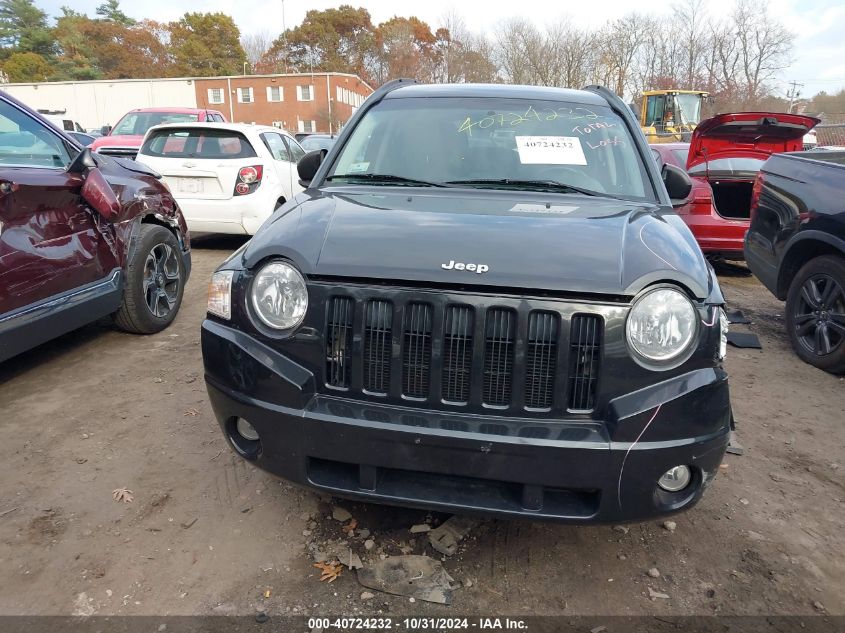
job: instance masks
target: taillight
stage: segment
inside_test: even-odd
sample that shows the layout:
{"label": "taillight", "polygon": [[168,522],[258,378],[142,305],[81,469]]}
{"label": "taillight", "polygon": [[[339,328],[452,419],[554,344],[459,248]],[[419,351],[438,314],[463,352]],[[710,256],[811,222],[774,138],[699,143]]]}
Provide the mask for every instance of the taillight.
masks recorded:
{"label": "taillight", "polygon": [[256,165],[254,166],[246,166],[239,169],[238,175],[238,179],[235,186],[234,195],[246,195],[255,191],[260,186],[263,175],[263,165]]}
{"label": "taillight", "polygon": [[754,220],[759,203],[764,184],[764,177],[763,172],[759,172],[752,188],[749,214],[750,220]]}
{"label": "taillight", "polygon": [[693,214],[699,214],[710,215],[712,210],[712,195],[710,187],[702,184],[698,181],[694,181],[694,185],[689,204],[689,212]]}

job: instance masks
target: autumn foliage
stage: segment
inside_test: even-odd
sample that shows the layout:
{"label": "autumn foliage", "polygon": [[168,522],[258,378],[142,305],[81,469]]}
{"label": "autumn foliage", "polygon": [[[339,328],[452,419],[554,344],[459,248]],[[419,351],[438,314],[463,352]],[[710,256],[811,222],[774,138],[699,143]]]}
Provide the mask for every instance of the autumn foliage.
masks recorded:
{"label": "autumn foliage", "polygon": [[117,0],[108,0],[97,9],[97,18],[92,18],[64,6],[54,25],[49,28],[46,14],[35,6],[32,0],[0,0],[0,65],[10,81],[28,81],[144,78],[176,76],[210,76],[242,73],[246,57],[240,42],[240,31],[230,16],[220,13],[187,13],[179,20],[169,23],[162,23],[151,20],[136,22],[121,12]]}

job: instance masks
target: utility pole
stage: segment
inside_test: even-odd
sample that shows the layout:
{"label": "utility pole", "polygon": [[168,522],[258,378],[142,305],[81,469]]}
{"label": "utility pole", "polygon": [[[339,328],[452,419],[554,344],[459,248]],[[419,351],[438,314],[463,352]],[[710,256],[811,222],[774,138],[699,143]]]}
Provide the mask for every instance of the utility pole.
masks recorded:
{"label": "utility pole", "polygon": [[804,84],[799,83],[795,80],[790,82],[791,89],[787,92],[787,96],[789,99],[789,104],[788,113],[792,113],[793,106],[795,105],[798,99],[801,95],[799,88],[803,88]]}

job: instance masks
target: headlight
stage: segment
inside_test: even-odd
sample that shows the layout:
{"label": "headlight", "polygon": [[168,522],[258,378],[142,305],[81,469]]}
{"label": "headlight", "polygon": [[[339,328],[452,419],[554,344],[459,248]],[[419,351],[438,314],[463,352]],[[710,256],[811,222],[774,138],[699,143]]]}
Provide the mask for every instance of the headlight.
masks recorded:
{"label": "headlight", "polygon": [[220,271],[213,274],[209,285],[207,311],[212,314],[228,320],[231,319],[231,290],[233,275],[233,271]]}
{"label": "headlight", "polygon": [[729,321],[723,308],[719,308],[720,334],[719,358],[720,360],[725,358],[727,350],[727,338],[729,330]]}
{"label": "headlight", "polygon": [[628,316],[626,328],[628,343],[635,352],[646,360],[661,364],[666,364],[677,358],[689,349],[694,340],[697,329],[697,312],[689,299],[679,291],[667,288],[660,288],[646,293],[636,300]]}
{"label": "headlight", "polygon": [[295,327],[301,323],[307,311],[308,299],[307,289],[304,278],[293,266],[281,261],[274,261],[265,265],[258,271],[252,284],[251,299],[255,313],[264,324],[274,329],[287,330]]}

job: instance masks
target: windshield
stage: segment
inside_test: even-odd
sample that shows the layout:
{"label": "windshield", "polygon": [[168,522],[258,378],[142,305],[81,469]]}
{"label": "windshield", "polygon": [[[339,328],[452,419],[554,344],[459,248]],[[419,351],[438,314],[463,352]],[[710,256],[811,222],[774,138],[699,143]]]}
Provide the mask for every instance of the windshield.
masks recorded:
{"label": "windshield", "polygon": [[[556,101],[492,98],[448,98],[387,98],[370,109],[352,131],[329,175],[332,182],[366,182],[370,184],[396,184],[400,180],[483,188],[500,188],[548,191],[551,185],[562,185],[597,194],[634,199],[654,199],[640,157],[625,123],[608,107]],[[376,175],[389,175],[390,179],[377,180]]]}
{"label": "windshield", "polygon": [[678,108],[679,118],[679,122],[685,124],[696,125],[700,122],[701,108],[701,99],[699,94],[676,94],[675,98]]}
{"label": "windshield", "polygon": [[336,139],[327,137],[318,137],[310,136],[303,139],[301,143],[302,148],[308,151],[320,150],[324,149],[329,150],[335,143]]}
{"label": "windshield", "polygon": [[125,115],[110,132],[110,135],[134,135],[143,136],[152,127],[159,124],[168,123],[197,122],[198,118],[198,114],[180,113],[152,112],[132,112]]}

